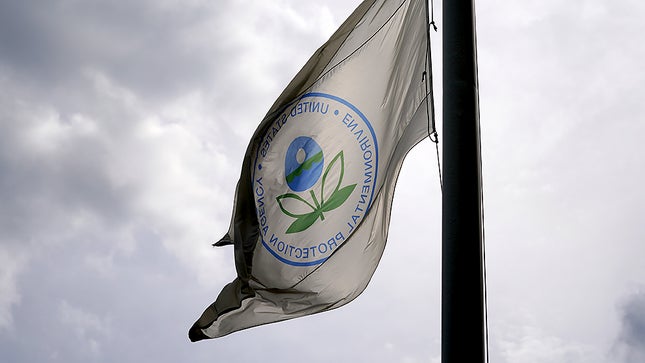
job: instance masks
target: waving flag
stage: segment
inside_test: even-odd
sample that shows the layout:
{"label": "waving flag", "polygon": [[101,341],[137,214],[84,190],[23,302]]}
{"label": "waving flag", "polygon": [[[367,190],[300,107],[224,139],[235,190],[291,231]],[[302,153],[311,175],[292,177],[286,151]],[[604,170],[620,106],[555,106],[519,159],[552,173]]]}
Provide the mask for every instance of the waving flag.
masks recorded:
{"label": "waving flag", "polygon": [[247,148],[234,204],[233,218],[228,234],[215,245],[233,244],[238,277],[226,286],[190,329],[189,336],[192,341],[223,336],[242,329],[333,309],[350,302],[364,290],[375,270],[385,247],[395,183],[404,158],[410,149],[427,135],[426,85],[428,68],[426,0],[369,0],[363,2],[323,46],[319,48],[279,97],[260,124]]}

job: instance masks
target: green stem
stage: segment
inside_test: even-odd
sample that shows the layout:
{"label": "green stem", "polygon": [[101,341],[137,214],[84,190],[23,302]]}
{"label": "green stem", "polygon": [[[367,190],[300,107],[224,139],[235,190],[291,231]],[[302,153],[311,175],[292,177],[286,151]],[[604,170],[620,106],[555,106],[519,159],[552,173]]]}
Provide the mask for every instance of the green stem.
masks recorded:
{"label": "green stem", "polygon": [[313,190],[310,190],[310,193],[312,197],[317,210],[320,214],[321,221],[325,219],[323,214],[321,206],[317,199]]}

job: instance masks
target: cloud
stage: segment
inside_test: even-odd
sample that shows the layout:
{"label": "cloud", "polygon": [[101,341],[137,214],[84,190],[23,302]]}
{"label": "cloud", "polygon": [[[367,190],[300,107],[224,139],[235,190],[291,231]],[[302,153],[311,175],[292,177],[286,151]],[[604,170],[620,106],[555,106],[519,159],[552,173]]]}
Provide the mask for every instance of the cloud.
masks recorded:
{"label": "cloud", "polygon": [[16,278],[24,267],[26,262],[24,257],[20,253],[10,252],[7,246],[0,245],[0,277],[0,331],[13,329],[13,317],[11,313],[12,306],[19,303],[21,297],[19,293]]}
{"label": "cloud", "polygon": [[184,89],[197,85],[204,76],[211,78],[213,69],[209,64],[210,59],[198,55],[199,45],[185,40],[191,36],[193,27],[211,19],[213,7],[197,2],[182,4],[167,2],[161,6],[156,2],[144,1],[121,3],[99,1],[90,3],[74,1],[42,2],[26,3],[12,0],[3,3],[2,10],[0,48],[5,62],[14,66],[16,71],[27,75],[39,84],[63,83],[77,77],[78,70],[87,67],[103,69],[115,77],[121,83],[152,98],[172,96],[178,89]]}
{"label": "cloud", "polygon": [[621,326],[619,335],[613,352],[620,358],[620,362],[629,363],[636,363],[645,361],[645,291],[638,291],[629,297],[620,307],[620,318]]}
{"label": "cloud", "polygon": [[81,350],[86,351],[91,355],[99,355],[101,347],[97,339],[98,336],[111,335],[110,323],[109,319],[103,318],[77,307],[70,305],[67,301],[63,300],[59,305],[58,314],[60,320],[63,326],[67,326],[72,330],[75,337],[80,342],[76,345]]}
{"label": "cloud", "polygon": [[546,331],[537,325],[531,324],[518,325],[514,324],[504,326],[495,326],[496,330],[495,335],[500,337],[491,345],[491,356],[493,361],[498,360],[502,362],[525,363],[538,363],[559,362],[576,363],[604,362],[603,352],[598,347],[573,340],[564,338]]}
{"label": "cloud", "polygon": [[[75,246],[91,246],[90,264],[109,276],[111,258],[131,255],[138,247],[142,229],[159,235],[157,248],[168,248],[203,281],[213,284],[212,274],[225,263],[212,262],[209,244],[222,233],[230,214],[230,197],[217,188],[222,179],[234,178],[236,173],[224,174],[217,170],[233,170],[222,148],[213,142],[221,131],[208,115],[212,113],[203,92],[198,89],[186,95],[179,87],[168,102],[152,105],[148,102],[148,92],[131,83],[119,83],[123,75],[100,65],[88,66],[72,61],[59,67],[68,67],[70,79],[63,77],[60,84],[42,74],[23,69],[20,60],[2,56],[0,80],[0,196],[3,202],[0,206],[0,259],[0,327],[14,329],[12,311],[20,303],[23,290],[38,287],[21,284],[20,276],[34,268],[33,261],[56,250],[66,250]],[[64,267],[81,272],[81,266],[71,263]],[[37,71],[46,72],[51,65],[43,65]],[[62,69],[51,69],[52,75]]]}
{"label": "cloud", "polygon": [[[293,10],[298,5],[248,1],[244,7],[225,1],[141,1],[125,3],[61,1],[28,3],[10,0],[0,3],[0,228],[0,350],[7,361],[88,361],[113,357],[112,361],[123,361],[124,353],[137,360],[149,359],[129,335],[110,333],[114,331],[137,332],[142,345],[154,346],[156,341],[186,341],[186,328],[235,274],[229,249],[216,252],[209,246],[225,232],[231,214],[233,193],[244,150],[251,133],[282,87],[326,36],[319,29],[335,27],[332,12],[325,6],[307,6],[305,12]],[[169,350],[164,356],[183,360],[174,344],[165,344]],[[44,342],[36,350],[23,340],[34,335]],[[58,336],[61,330],[72,334],[75,344]],[[173,318],[159,319],[160,308]],[[73,349],[76,343],[82,343],[83,352]],[[292,39],[278,45],[275,39]],[[282,56],[271,56],[279,47]]]}

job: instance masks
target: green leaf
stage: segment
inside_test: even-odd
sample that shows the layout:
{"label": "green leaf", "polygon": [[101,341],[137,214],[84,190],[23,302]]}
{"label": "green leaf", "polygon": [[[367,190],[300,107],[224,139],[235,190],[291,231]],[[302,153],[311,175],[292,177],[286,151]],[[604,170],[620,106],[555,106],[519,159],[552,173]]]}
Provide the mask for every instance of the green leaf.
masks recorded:
{"label": "green leaf", "polygon": [[320,216],[321,215],[320,211],[314,211],[314,212],[298,217],[289,227],[286,232],[288,234],[294,233],[301,232],[305,230],[315,223]]}
{"label": "green leaf", "polygon": [[321,212],[327,212],[337,208],[343,204],[349,197],[355,188],[357,184],[353,184],[344,187],[341,189],[335,191],[329,199],[329,200],[324,203],[321,208]]}
{"label": "green leaf", "polygon": [[311,213],[300,214],[291,212],[287,210],[283,204],[282,200],[287,199],[293,199],[302,203],[310,207],[314,214],[316,212],[317,208],[316,208],[303,198],[296,194],[292,193],[287,193],[276,197],[276,199],[282,212],[287,215],[294,218],[299,218],[305,216],[307,216]]}
{"label": "green leaf", "polygon": [[327,178],[332,168],[335,168],[337,162],[340,161],[340,171],[338,181],[334,187],[332,195],[336,193],[340,187],[344,174],[344,154],[342,150],[331,160],[322,177],[321,194],[321,204],[325,205],[325,189]]}

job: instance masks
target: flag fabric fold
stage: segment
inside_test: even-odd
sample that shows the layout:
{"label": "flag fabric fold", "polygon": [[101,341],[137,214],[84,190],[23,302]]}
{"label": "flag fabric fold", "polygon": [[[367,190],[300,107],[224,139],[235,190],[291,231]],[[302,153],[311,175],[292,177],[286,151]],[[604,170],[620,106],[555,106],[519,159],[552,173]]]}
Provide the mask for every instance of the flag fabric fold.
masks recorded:
{"label": "flag fabric fold", "polygon": [[426,87],[428,67],[426,0],[366,0],[358,7],[325,44],[318,49],[277,99],[255,132],[244,156],[241,175],[236,191],[232,221],[228,232],[216,245],[233,244],[237,278],[226,286],[190,329],[189,338],[193,341],[223,336],[246,328],[330,310],[350,302],[366,288],[378,264],[385,246],[395,185],[403,160],[410,149],[427,135]]}

